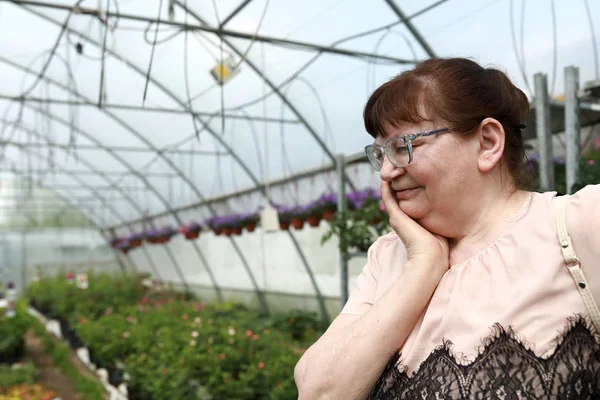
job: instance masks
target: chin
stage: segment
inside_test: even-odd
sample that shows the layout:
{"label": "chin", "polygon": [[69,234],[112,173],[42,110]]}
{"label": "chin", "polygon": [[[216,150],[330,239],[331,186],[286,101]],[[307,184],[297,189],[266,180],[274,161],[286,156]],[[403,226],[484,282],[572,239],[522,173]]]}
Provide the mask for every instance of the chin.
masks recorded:
{"label": "chin", "polygon": [[418,204],[413,200],[400,200],[398,203],[400,208],[406,215],[415,220],[420,220],[426,217],[428,212],[424,209],[422,204]]}

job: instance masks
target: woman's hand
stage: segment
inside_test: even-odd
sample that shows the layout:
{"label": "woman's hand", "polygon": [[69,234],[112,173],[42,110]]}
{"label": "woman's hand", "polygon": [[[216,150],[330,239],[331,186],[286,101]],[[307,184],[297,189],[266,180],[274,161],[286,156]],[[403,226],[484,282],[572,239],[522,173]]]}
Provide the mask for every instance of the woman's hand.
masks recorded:
{"label": "woman's hand", "polygon": [[401,210],[389,182],[382,181],[381,190],[383,202],[390,218],[390,224],[402,241],[406,249],[408,261],[412,263],[416,260],[423,262],[432,263],[446,271],[449,266],[449,249],[448,242],[446,238],[428,231],[407,215]]}

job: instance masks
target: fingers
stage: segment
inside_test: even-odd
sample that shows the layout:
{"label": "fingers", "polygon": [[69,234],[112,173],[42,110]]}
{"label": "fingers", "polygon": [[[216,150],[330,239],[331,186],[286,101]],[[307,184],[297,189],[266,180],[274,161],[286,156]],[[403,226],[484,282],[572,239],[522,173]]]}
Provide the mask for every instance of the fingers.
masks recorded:
{"label": "fingers", "polygon": [[394,192],[391,187],[389,182],[382,181],[381,189],[382,197],[385,207],[390,217],[390,224],[406,246],[417,241],[421,240],[424,236],[429,238],[431,235],[415,221],[404,213],[400,208],[398,201],[394,196]]}

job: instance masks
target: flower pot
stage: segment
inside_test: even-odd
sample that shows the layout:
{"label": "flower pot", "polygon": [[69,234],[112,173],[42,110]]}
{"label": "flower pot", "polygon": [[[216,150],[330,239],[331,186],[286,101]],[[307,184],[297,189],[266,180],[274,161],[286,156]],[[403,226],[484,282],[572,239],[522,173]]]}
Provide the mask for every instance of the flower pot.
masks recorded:
{"label": "flower pot", "polygon": [[194,231],[196,232],[185,232],[184,235],[185,239],[190,240],[195,239],[199,237],[199,231]]}
{"label": "flower pot", "polygon": [[291,219],[291,224],[296,230],[300,230],[303,228],[304,222],[302,219],[295,217]]}
{"label": "flower pot", "polygon": [[222,233],[226,236],[231,236],[232,232],[232,228],[230,227],[223,227],[222,229]]}
{"label": "flower pot", "polygon": [[280,229],[283,230],[289,230],[290,224],[290,222],[288,221],[280,221]]}
{"label": "flower pot", "polygon": [[254,232],[254,231],[256,228],[256,224],[254,223],[250,223],[245,226],[245,228],[247,231],[248,232]]}
{"label": "flower pot", "polygon": [[321,219],[321,217],[315,216],[311,216],[307,217],[307,219],[308,224],[312,227],[318,227],[320,223]]}
{"label": "flower pot", "polygon": [[242,228],[241,226],[239,227],[234,227],[232,230],[232,234],[235,235],[241,235],[242,233]]}
{"label": "flower pot", "polygon": [[332,220],[335,213],[335,211],[333,210],[325,210],[323,213],[323,219],[329,222]]}
{"label": "flower pot", "polygon": [[132,248],[141,246],[142,242],[142,240],[140,239],[135,239],[137,240],[132,240],[130,241],[130,245]]}
{"label": "flower pot", "polygon": [[216,236],[220,236],[222,233],[222,229],[220,228],[213,228],[213,232]]}

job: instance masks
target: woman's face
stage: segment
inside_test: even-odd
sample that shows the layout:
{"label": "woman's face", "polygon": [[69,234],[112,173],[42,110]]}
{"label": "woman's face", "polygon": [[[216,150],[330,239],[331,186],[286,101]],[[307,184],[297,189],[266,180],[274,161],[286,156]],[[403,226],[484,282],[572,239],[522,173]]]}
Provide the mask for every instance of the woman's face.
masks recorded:
{"label": "woman's face", "polygon": [[[418,138],[413,141],[413,160],[408,166],[401,168],[394,166],[385,155],[380,174],[381,179],[390,183],[402,211],[430,231],[446,236],[452,236],[453,224],[460,224],[460,215],[468,211],[469,202],[476,201],[476,193],[473,193],[479,179],[477,161],[478,139],[465,139],[453,131],[436,135]],[[420,124],[404,124],[398,129],[388,125],[386,129],[386,137],[381,137],[376,140],[376,144],[382,144],[392,136],[435,130],[448,127],[435,125],[432,123],[424,122]]]}

